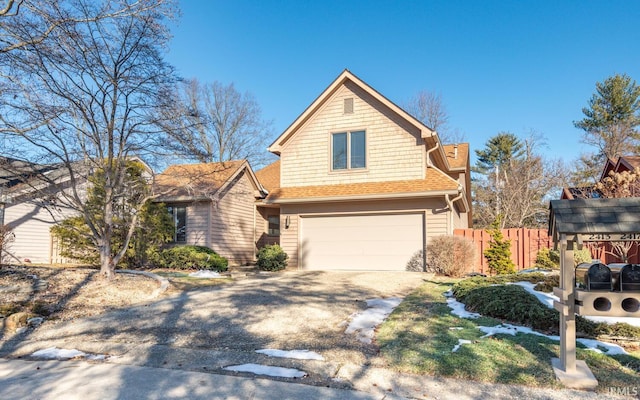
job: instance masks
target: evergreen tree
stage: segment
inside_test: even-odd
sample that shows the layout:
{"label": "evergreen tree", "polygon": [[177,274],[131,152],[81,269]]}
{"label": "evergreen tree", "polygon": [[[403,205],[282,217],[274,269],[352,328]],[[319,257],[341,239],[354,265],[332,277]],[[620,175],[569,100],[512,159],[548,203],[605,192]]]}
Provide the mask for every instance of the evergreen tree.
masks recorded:
{"label": "evergreen tree", "polygon": [[640,125],[640,86],[626,74],[617,74],[596,84],[596,91],[582,111],[585,117],[579,121],[574,121],[574,126],[583,130],[582,142],[595,147],[596,152],[588,156],[591,160],[587,162],[582,161],[575,175],[575,180],[579,183],[597,180],[602,166],[607,159],[615,160],[620,156],[638,152],[640,145],[640,133],[637,129]]}
{"label": "evergreen tree", "polygon": [[490,229],[486,231],[490,234],[492,239],[489,243],[490,247],[485,250],[483,254],[487,260],[491,272],[498,275],[515,273],[516,271],[515,265],[511,259],[511,240],[505,239],[500,229],[500,217],[498,217],[492,224]]}

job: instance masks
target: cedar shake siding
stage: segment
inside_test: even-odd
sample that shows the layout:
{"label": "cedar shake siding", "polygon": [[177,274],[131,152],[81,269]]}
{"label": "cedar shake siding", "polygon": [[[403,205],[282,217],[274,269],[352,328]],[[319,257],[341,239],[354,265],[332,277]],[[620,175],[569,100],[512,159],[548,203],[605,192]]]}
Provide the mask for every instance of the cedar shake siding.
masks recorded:
{"label": "cedar shake siding", "polygon": [[[286,144],[281,155],[281,187],[309,186],[420,179],[424,179],[426,167],[425,146],[420,138],[420,133],[352,82],[347,82]],[[361,170],[339,171],[331,171],[331,133],[361,130],[366,131],[366,168]],[[346,98],[354,98],[354,114],[344,114],[344,102]]]}
{"label": "cedar shake siding", "polygon": [[[453,234],[454,227],[468,227],[471,219],[471,205],[469,191],[469,144],[443,145],[435,132],[394,104],[354,75],[345,69],[269,147],[270,151],[280,156],[280,162],[272,164],[257,173],[258,178],[268,182],[268,195],[259,204],[261,224],[272,208],[280,208],[280,244],[289,256],[289,268],[304,269],[405,270],[407,262],[416,251],[425,250],[434,237]],[[334,157],[333,151],[339,151],[339,157]]]}

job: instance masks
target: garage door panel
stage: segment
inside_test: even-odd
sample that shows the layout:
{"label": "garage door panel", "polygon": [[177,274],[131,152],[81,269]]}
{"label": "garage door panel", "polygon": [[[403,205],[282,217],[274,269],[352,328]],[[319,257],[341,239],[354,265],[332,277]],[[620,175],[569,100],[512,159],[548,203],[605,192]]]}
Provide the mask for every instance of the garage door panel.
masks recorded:
{"label": "garage door panel", "polygon": [[424,214],[404,214],[355,215],[339,216],[305,217],[301,219],[301,253],[303,269],[389,270],[404,270],[408,261],[416,251],[422,249],[424,234]]}

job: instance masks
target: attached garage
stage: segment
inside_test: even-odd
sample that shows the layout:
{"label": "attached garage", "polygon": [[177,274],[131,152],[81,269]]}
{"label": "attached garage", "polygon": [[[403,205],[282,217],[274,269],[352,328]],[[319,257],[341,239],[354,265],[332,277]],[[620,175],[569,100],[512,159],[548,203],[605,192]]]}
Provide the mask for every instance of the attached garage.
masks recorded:
{"label": "attached garage", "polygon": [[304,270],[390,270],[403,271],[414,252],[424,248],[425,224],[424,213],[393,214],[363,214],[320,216],[301,216],[299,236],[300,264]]}

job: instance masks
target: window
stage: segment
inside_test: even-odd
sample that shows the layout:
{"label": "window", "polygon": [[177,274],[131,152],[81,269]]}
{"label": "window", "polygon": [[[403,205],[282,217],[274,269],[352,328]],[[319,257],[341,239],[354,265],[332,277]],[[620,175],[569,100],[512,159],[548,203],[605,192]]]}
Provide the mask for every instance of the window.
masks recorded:
{"label": "window", "polygon": [[175,228],[173,242],[178,243],[186,243],[186,206],[168,206],[167,208],[170,215],[171,215],[174,227]]}
{"label": "window", "polygon": [[268,233],[267,231],[268,236],[279,236],[280,234],[280,217],[277,215],[271,215],[273,216],[268,216]]}
{"label": "window", "polygon": [[366,135],[365,131],[355,131],[351,132],[332,133],[332,170],[359,169],[366,168]]}

